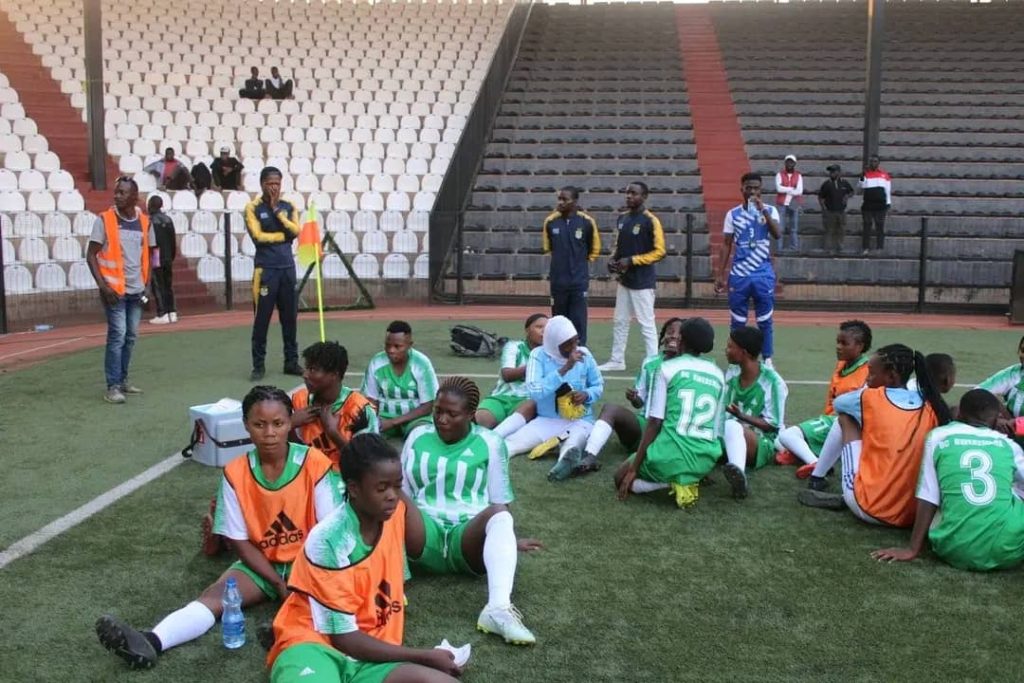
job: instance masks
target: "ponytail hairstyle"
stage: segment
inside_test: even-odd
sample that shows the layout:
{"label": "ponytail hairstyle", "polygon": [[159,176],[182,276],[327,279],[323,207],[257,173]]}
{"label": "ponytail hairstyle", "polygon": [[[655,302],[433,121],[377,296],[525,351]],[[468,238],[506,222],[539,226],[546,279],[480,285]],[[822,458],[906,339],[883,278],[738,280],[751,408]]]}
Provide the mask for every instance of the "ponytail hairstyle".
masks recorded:
{"label": "ponytail hairstyle", "polygon": [[951,421],[950,410],[937,388],[929,370],[924,355],[902,344],[893,344],[879,348],[876,353],[885,367],[892,370],[898,375],[901,386],[905,386],[911,375],[916,374],[921,394],[925,401],[931,406],[937,417],[940,425],[944,425]]}
{"label": "ponytail hairstyle", "polygon": [[274,401],[282,403],[285,407],[289,416],[293,414],[293,405],[291,399],[287,393],[277,387],[266,385],[259,385],[252,388],[245,396],[242,403],[243,420],[247,420],[252,407],[258,403],[265,401]]}
{"label": "ponytail hairstyle", "polygon": [[373,433],[361,433],[352,437],[340,451],[340,467],[342,479],[347,485],[351,482],[358,482],[379,463],[391,460],[399,461],[399,452],[381,436]]}
{"label": "ponytail hairstyle", "polygon": [[452,376],[446,378],[440,385],[437,392],[438,396],[442,394],[449,394],[462,397],[465,402],[467,411],[471,414],[475,413],[480,402],[481,398],[479,387],[472,380],[462,376]]}

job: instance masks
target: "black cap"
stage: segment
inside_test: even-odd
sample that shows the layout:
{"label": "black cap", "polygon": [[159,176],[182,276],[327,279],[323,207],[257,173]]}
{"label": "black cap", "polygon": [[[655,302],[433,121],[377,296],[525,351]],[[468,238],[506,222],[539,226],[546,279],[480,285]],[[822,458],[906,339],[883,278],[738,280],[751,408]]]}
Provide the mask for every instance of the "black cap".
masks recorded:
{"label": "black cap", "polygon": [[692,353],[701,354],[710,352],[714,346],[714,330],[710,323],[705,319],[701,317],[687,318],[682,325],[681,332],[681,336],[687,351]]}
{"label": "black cap", "polygon": [[832,164],[834,165],[830,165],[825,169],[829,172],[830,172],[837,171],[835,172],[841,171],[841,167],[837,164]]}

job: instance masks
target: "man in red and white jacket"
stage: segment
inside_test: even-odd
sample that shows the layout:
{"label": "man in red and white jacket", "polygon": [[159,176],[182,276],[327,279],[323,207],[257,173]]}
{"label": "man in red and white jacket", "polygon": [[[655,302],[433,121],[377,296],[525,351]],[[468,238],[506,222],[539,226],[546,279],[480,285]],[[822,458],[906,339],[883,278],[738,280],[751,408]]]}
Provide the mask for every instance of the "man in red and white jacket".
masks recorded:
{"label": "man in red and white jacket", "polygon": [[880,167],[880,159],[876,153],[869,156],[868,163],[860,179],[860,190],[863,196],[861,209],[862,215],[862,243],[863,253],[867,254],[870,248],[871,227],[874,226],[875,248],[881,250],[884,246],[884,229],[887,213],[891,206],[891,176]]}
{"label": "man in red and white jacket", "polygon": [[782,234],[777,241],[777,251],[783,250],[787,232],[790,236],[788,249],[795,250],[799,249],[799,241],[798,230],[800,209],[803,200],[802,196],[804,191],[802,175],[796,170],[797,158],[792,153],[784,158],[784,168],[775,174],[775,182],[777,194],[776,203],[781,220],[780,230]]}

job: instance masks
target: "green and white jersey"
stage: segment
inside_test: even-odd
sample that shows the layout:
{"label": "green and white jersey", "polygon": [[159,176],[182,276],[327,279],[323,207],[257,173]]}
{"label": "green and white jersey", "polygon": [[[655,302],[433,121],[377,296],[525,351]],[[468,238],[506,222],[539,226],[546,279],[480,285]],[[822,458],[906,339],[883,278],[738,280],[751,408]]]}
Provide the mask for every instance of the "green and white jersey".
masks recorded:
{"label": "green and white jersey", "polygon": [[635,388],[639,397],[644,404],[642,411],[645,415],[649,403],[648,399],[655,383],[655,379],[665,359],[663,355],[659,353],[645,359],[635,379]]}
{"label": "green and white jersey", "polygon": [[983,381],[978,387],[987,390],[1003,400],[1008,410],[1016,417],[1024,416],[1024,365],[1018,363],[1000,371]]}
{"label": "green and white jersey", "polygon": [[1006,567],[1024,560],[1024,504],[1015,493],[1015,484],[1024,483],[1024,453],[1018,445],[995,431],[958,422],[932,429],[927,437],[916,497],[940,507],[929,531],[929,538],[936,553],[954,566],[966,569],[985,570]]}
{"label": "green and white jersey", "polygon": [[[738,404],[742,412],[762,419],[780,430],[784,427],[785,405],[788,394],[788,387],[777,372],[761,363],[758,376],[750,386],[745,388],[741,386],[741,370],[739,365],[730,365],[725,375],[726,391],[723,409],[734,403]],[[756,433],[761,431],[747,424]]]}
{"label": "green and white jersey", "polygon": [[406,366],[401,376],[396,376],[387,356],[383,351],[374,355],[371,359],[364,377],[361,392],[366,397],[378,403],[378,414],[381,419],[388,419],[404,415],[423,404],[434,400],[438,389],[438,381],[433,365],[428,357],[415,349],[410,349]]}
{"label": "green and white jersey", "polygon": [[500,360],[499,378],[496,386],[490,395],[495,396],[507,395],[511,396],[528,397],[524,379],[513,382],[506,382],[501,378],[500,370],[518,368],[527,364],[531,350],[527,342],[523,340],[515,341],[509,340],[502,348]]}
{"label": "green and white jersey", "polygon": [[450,527],[469,521],[489,505],[511,503],[514,499],[508,468],[509,456],[504,440],[490,431],[473,424],[468,436],[455,444],[447,444],[441,439],[433,425],[423,425],[413,430],[405,442],[402,454],[402,461],[404,476],[403,489],[422,512],[441,524]]}
{"label": "green and white jersey", "polygon": [[712,449],[721,450],[719,440],[724,424],[724,399],[725,383],[723,373],[714,362],[685,354],[663,362],[655,380],[647,411],[647,418],[662,419],[664,423],[658,436],[648,449],[648,457],[671,457],[673,452],[694,452]]}

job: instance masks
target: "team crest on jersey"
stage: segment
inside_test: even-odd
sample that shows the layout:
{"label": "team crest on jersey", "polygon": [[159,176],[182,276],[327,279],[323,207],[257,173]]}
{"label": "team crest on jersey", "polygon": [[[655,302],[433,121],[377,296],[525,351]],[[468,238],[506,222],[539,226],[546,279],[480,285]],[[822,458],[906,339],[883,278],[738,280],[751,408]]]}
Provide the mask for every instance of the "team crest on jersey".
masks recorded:
{"label": "team crest on jersey", "polygon": [[551,231],[553,235],[557,235],[560,234],[560,228],[554,227],[551,230]]}
{"label": "team crest on jersey", "polygon": [[632,229],[633,236],[634,235],[639,235],[640,233],[640,226],[639,224],[635,224]]}
{"label": "team crest on jersey", "polygon": [[578,239],[582,239],[583,234],[582,229],[578,228],[575,232],[575,238]]}
{"label": "team crest on jersey", "polygon": [[278,515],[274,522],[270,526],[258,544],[258,546],[262,551],[272,547],[278,547],[294,543],[301,543],[304,538],[304,532],[296,527],[290,518],[282,511]]}
{"label": "team crest on jersey", "polygon": [[259,292],[260,296],[268,296],[269,294],[269,287],[265,286],[261,286]]}
{"label": "team crest on jersey", "polygon": [[376,607],[377,627],[382,627],[387,625],[392,615],[401,612],[402,608],[402,602],[392,599],[390,585],[386,580],[382,580],[379,585],[377,591],[374,601]]}

